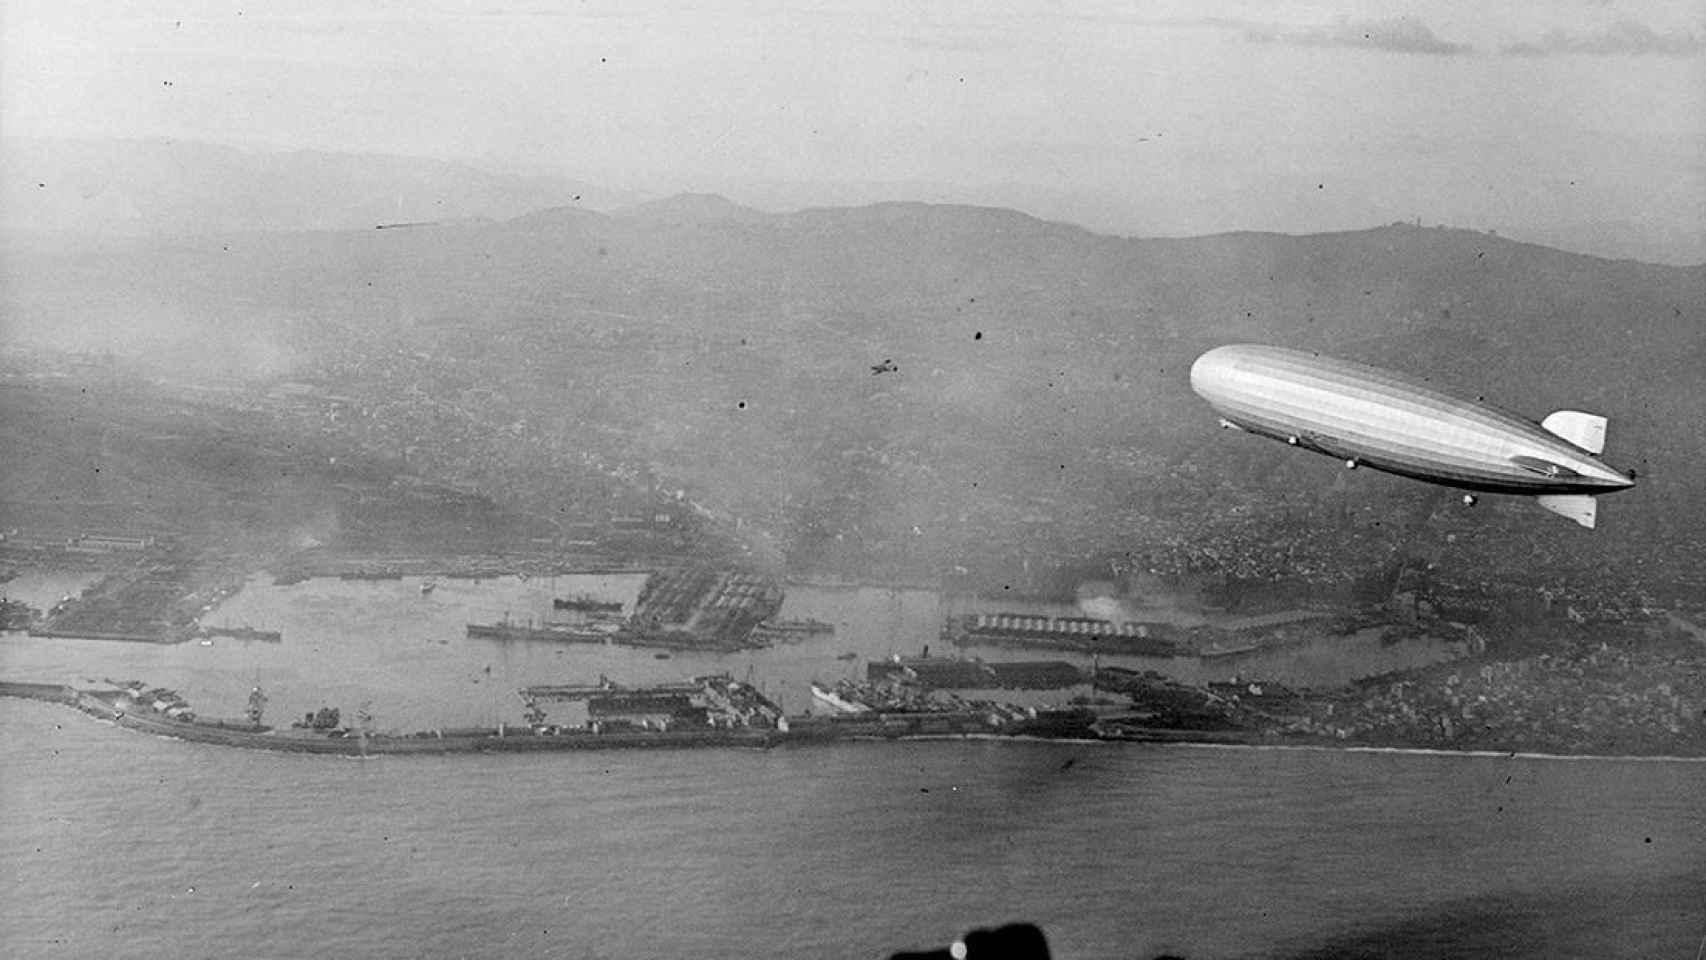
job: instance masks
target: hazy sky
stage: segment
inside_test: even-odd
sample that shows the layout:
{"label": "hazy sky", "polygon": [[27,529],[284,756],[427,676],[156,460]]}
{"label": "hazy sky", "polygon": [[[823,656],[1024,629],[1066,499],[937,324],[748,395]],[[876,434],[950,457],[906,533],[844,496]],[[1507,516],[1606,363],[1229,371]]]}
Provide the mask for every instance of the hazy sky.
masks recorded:
{"label": "hazy sky", "polygon": [[856,3],[415,3],[297,0],[251,11],[244,2],[81,2],[13,0],[5,5],[0,68],[0,122],[8,136],[173,136],[242,146],[396,153],[471,161],[493,169],[543,171],[661,192],[746,181],[909,182],[1076,194],[1147,211],[1157,232],[1237,228],[1323,229],[1418,216],[1468,225],[1623,218],[1700,230],[1706,217],[1706,2],[1468,2]]}

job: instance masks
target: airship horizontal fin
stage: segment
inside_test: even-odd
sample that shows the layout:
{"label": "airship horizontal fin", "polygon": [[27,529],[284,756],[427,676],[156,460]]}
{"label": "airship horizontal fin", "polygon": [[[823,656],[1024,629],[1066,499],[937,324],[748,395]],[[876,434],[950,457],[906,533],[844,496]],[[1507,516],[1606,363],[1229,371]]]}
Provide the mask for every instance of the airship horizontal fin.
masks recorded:
{"label": "airship horizontal fin", "polygon": [[1560,410],[1549,414],[1540,425],[1548,431],[1574,445],[1595,455],[1600,454],[1603,450],[1605,440],[1607,421],[1605,417],[1573,410]]}
{"label": "airship horizontal fin", "polygon": [[1596,498],[1588,495],[1541,495],[1535,499],[1542,508],[1576,522],[1582,526],[1591,529],[1595,527],[1597,508]]}

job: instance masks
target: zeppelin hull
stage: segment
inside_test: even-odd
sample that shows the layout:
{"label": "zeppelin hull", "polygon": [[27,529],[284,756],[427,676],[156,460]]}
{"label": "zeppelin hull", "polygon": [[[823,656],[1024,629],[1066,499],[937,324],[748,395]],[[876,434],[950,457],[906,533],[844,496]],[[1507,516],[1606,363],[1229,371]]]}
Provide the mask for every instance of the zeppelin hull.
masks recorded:
{"label": "zeppelin hull", "polygon": [[1634,480],[1534,423],[1487,405],[1450,396],[1418,380],[1368,366],[1280,348],[1244,345],[1218,348],[1199,357],[1191,372],[1192,386],[1231,425],[1361,465],[1404,476],[1468,490],[1529,495],[1589,495],[1627,488]]}

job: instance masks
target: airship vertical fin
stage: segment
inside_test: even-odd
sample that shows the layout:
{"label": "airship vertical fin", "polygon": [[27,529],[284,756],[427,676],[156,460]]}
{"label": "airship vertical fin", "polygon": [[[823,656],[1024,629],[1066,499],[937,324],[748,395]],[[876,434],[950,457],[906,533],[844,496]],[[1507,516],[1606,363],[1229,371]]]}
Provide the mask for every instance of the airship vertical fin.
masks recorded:
{"label": "airship vertical fin", "polygon": [[1600,454],[1603,450],[1605,440],[1607,421],[1605,417],[1573,410],[1560,410],[1549,414],[1540,425],[1551,433],[1592,454]]}
{"label": "airship vertical fin", "polygon": [[1596,520],[1597,502],[1595,497],[1587,495],[1541,495],[1535,499],[1542,508],[1571,520],[1586,528],[1594,529]]}

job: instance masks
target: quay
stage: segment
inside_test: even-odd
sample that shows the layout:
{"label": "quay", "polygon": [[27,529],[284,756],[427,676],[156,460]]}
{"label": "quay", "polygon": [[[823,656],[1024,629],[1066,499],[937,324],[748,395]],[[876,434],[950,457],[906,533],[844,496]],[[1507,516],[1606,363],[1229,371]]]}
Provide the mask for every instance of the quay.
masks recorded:
{"label": "quay", "polygon": [[[878,711],[858,716],[782,717],[740,684],[719,676],[694,681],[716,704],[708,719],[700,707],[701,724],[645,726],[610,717],[588,726],[547,725],[539,712],[531,724],[425,730],[406,734],[378,733],[356,729],[276,729],[252,720],[199,719],[179,702],[167,711],[146,702],[150,696],[113,685],[108,689],[83,689],[61,684],[0,682],[0,696],[66,705],[103,721],[132,730],[185,741],[260,750],[354,756],[608,749],[732,747],[759,748],[849,740],[1025,737],[1060,739],[1100,739],[1094,715],[1085,710],[1015,711],[1004,714],[972,709],[924,712]],[[610,711],[681,709],[688,685],[674,684],[663,690],[593,687],[529,688],[523,695],[598,702],[601,695],[610,702]],[[1131,730],[1122,730],[1116,739],[1138,739]]]}
{"label": "quay", "polygon": [[148,633],[75,629],[60,629],[42,626],[33,626],[28,629],[29,636],[38,638],[98,640],[169,645],[186,642],[189,638],[189,633],[176,633],[165,631]]}
{"label": "quay", "polygon": [[751,727],[656,730],[630,729],[598,731],[551,727],[509,726],[428,730],[407,734],[382,734],[348,730],[283,730],[237,721],[174,717],[134,704],[128,710],[119,691],[78,689],[67,685],[0,681],[0,697],[34,700],[70,706],[96,718],[129,729],[185,741],[260,750],[352,756],[640,748],[769,747],[784,741],[785,729]]}

